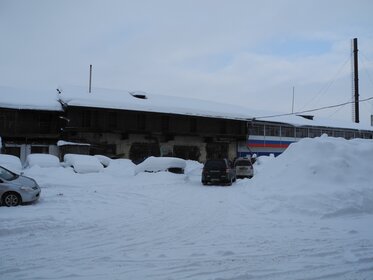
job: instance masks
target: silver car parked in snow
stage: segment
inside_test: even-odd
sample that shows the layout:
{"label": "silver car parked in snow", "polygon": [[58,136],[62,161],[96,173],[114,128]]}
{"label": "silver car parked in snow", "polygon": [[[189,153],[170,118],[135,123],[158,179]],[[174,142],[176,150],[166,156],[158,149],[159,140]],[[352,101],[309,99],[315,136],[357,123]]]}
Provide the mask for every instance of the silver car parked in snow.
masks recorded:
{"label": "silver car parked in snow", "polygon": [[247,177],[248,178],[252,178],[254,175],[254,169],[252,164],[251,159],[247,158],[237,158],[239,159],[236,159],[234,166],[235,164],[236,174],[237,178],[243,178]]}
{"label": "silver car parked in snow", "polygon": [[39,199],[41,190],[37,183],[34,179],[21,175],[12,172],[4,167],[0,166],[0,204],[10,207],[11,206],[16,206],[22,203],[32,202]]}

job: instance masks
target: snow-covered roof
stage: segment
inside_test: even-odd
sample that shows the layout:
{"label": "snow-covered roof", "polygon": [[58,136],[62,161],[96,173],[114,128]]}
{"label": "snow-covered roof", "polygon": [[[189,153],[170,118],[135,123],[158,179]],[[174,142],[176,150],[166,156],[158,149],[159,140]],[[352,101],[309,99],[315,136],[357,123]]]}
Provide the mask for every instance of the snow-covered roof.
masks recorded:
{"label": "snow-covered roof", "polygon": [[172,96],[158,95],[143,92],[114,90],[96,88],[90,93],[86,90],[80,87],[62,87],[60,97],[63,102],[69,106],[76,106],[117,109],[138,111],[164,113],[198,116],[219,118],[236,119],[245,120],[253,117],[247,108],[210,101],[188,98]]}
{"label": "snow-covered roof", "polygon": [[57,95],[57,91],[38,90],[20,89],[13,88],[0,86],[0,108],[19,109],[43,110],[54,111],[62,111],[61,105],[58,101]]}
{"label": "snow-covered roof", "polygon": [[46,91],[24,90],[2,87],[0,87],[0,107],[6,108],[23,109],[56,110],[62,110],[60,101],[68,106],[75,106],[136,111],[163,113],[207,117],[227,119],[246,120],[250,120],[254,119],[264,121],[290,124],[296,126],[317,126],[343,128],[366,130],[373,130],[371,126],[344,121],[325,119],[315,117],[313,121],[302,117],[294,115],[280,116],[268,118],[260,118],[264,116],[269,116],[278,115],[278,112],[270,112],[263,110],[257,110],[247,107],[191,98],[161,95],[135,91],[114,90],[98,88],[93,88],[91,94],[85,87],[69,86],[59,87],[60,94],[55,91]]}
{"label": "snow-covered roof", "polygon": [[166,113],[217,118],[244,120],[249,120],[259,118],[256,120],[290,124],[296,126],[316,126],[346,128],[364,130],[373,130],[370,126],[342,121],[318,118],[316,116],[313,121],[302,117],[294,115],[280,116],[263,119],[259,117],[267,116],[278,115],[278,112],[270,112],[263,110],[256,110],[242,106],[218,103],[218,102],[190,98],[152,94],[143,92],[136,92],[117,90],[113,90],[98,88],[93,89],[90,94],[88,90],[81,87],[62,87],[60,96],[61,100],[69,106],[78,106],[100,108],[106,108],[128,110],[149,112]]}

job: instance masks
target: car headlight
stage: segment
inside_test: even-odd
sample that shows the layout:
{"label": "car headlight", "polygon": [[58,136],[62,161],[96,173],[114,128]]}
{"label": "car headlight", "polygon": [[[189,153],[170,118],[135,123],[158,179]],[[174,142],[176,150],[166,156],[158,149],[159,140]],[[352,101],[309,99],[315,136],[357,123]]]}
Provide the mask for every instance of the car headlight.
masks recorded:
{"label": "car headlight", "polygon": [[22,189],[20,190],[31,192],[33,191],[33,188],[25,186],[23,186],[19,188]]}

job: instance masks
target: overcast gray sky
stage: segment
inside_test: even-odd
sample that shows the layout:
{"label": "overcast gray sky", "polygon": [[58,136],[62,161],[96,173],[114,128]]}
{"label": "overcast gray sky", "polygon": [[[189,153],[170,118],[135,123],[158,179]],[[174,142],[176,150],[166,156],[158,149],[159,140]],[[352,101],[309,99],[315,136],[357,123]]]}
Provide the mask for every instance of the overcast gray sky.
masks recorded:
{"label": "overcast gray sky", "polygon": [[[243,105],[257,109],[270,110],[286,113],[291,112],[293,86],[295,90],[295,111],[310,109],[351,101],[351,38],[359,38],[360,62],[360,89],[361,99],[373,96],[373,0],[315,0],[311,1],[293,0],[254,1],[164,0],[145,1],[49,0],[0,0],[0,85],[21,88],[54,89],[62,85],[80,85],[88,87],[89,65],[93,64],[93,87],[143,91],[158,94],[185,96]],[[329,118],[351,120],[351,105],[342,108],[317,112],[313,114]],[[362,123],[368,123],[372,108],[372,102],[366,102],[360,105]]]}

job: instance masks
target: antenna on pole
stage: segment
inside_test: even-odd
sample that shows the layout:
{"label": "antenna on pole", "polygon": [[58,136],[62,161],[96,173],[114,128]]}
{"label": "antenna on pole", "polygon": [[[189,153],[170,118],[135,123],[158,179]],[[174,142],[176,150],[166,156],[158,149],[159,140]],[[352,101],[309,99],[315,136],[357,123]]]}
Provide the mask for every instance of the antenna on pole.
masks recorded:
{"label": "antenna on pole", "polygon": [[294,104],[295,92],[295,88],[293,85],[292,98],[292,115],[294,112]]}
{"label": "antenna on pole", "polygon": [[90,69],[89,82],[89,93],[91,93],[91,89],[92,75],[92,65],[90,65]]}

